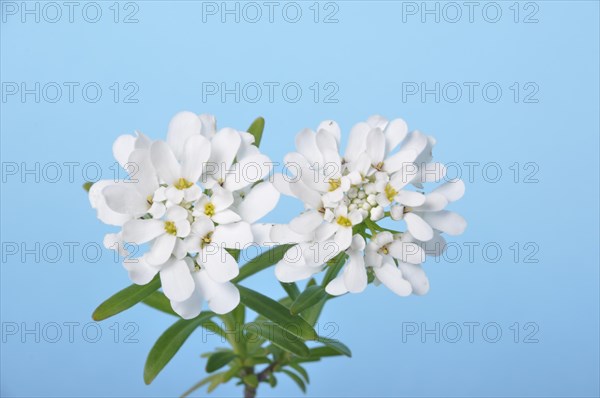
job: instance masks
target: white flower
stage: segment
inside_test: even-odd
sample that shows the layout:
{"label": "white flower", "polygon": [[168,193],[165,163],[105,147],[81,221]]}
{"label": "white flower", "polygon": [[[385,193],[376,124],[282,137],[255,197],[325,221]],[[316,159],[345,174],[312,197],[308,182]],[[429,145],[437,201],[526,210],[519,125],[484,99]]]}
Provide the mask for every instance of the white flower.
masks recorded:
{"label": "white flower", "polygon": [[[214,116],[181,112],[170,121],[166,141],[152,141],[143,135],[119,137],[113,146],[114,157],[130,174],[130,179],[125,181],[103,181],[92,185],[89,197],[101,220],[111,225],[122,226],[122,231],[106,235],[103,243],[123,255],[129,254],[125,247],[126,242],[141,244],[149,243],[150,250],[137,258],[127,258],[123,264],[135,284],[147,284],[159,273],[163,290],[177,313],[187,319],[199,315],[205,300],[212,310],[219,313],[230,312],[239,302],[239,293],[230,280],[239,274],[237,261],[227,250],[242,249],[253,243],[253,224],[274,208],[279,198],[279,193],[272,184],[263,180],[270,172],[271,162],[254,144],[254,138],[251,134],[228,128],[217,131]],[[257,225],[256,231],[264,231],[264,226]]]}
{"label": "white flower", "polygon": [[[290,222],[288,226],[272,226],[270,235],[271,239],[280,243],[297,243],[276,266],[275,273],[280,282],[289,282],[305,279],[323,270],[330,257],[311,253],[310,247],[324,248],[327,243],[338,245],[334,255],[343,250],[349,259],[342,272],[327,285],[326,290],[333,295],[363,291],[368,283],[368,275],[372,272],[375,283],[382,283],[398,295],[423,294],[429,290],[429,283],[420,265],[430,250],[433,242],[439,247],[431,255],[439,255],[445,246],[445,241],[439,233],[460,234],[466,226],[464,219],[455,213],[444,210],[448,203],[459,198],[464,192],[464,184],[460,181],[447,182],[428,194],[413,189],[423,190],[423,183],[438,182],[445,176],[446,168],[440,163],[433,162],[432,149],[436,140],[418,131],[409,132],[406,123],[401,119],[388,121],[380,116],[374,116],[352,127],[343,159],[338,153],[340,134],[338,125],[333,121],[322,122],[316,133],[308,129],[301,131],[296,138],[297,151],[284,157],[289,170],[294,170],[292,179],[282,175],[274,175],[274,184],[280,192],[297,198],[304,202],[306,210]],[[376,224],[387,215],[394,221],[404,220],[408,228],[406,232],[390,231]],[[287,256],[293,251],[299,252],[299,256]],[[332,164],[331,171],[326,168]]]}
{"label": "white flower", "polygon": [[169,208],[166,213],[164,220],[158,219],[137,219],[126,222],[123,226],[123,239],[127,242],[132,242],[138,244],[142,244],[153,241],[150,251],[147,257],[148,263],[156,266],[165,263],[174,251],[177,242],[177,238],[183,238],[187,237],[191,230],[188,218],[188,210],[176,205]]}

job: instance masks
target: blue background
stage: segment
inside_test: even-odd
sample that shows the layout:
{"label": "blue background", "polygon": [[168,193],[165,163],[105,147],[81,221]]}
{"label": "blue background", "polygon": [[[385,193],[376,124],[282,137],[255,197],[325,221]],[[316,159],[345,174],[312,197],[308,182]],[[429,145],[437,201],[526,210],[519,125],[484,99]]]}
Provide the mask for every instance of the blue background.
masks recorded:
{"label": "blue background", "polygon": [[[451,206],[470,222],[465,235],[450,239],[463,251],[459,258],[425,264],[433,288],[425,297],[398,298],[384,288],[369,287],[366,293],[334,299],[326,308],[319,325],[324,334],[332,333],[326,322],[336,323],[335,336],[351,347],[354,358],[335,358],[308,365],[311,378],[309,396],[599,396],[598,143],[599,131],[599,7],[596,1],[537,1],[537,23],[523,23],[524,16],[535,10],[520,3],[519,23],[514,22],[513,2],[499,2],[503,17],[496,24],[483,20],[481,2],[471,24],[465,12],[457,23],[402,15],[402,2],[337,1],[337,23],[321,23],[327,11],[321,2],[320,24],[313,21],[312,2],[300,3],[304,15],[298,23],[285,22],[278,7],[273,24],[264,16],[257,24],[210,16],[202,22],[202,2],[136,1],[138,23],[122,24],[125,14],[136,9],[121,4],[120,23],[113,23],[112,2],[100,3],[103,13],[98,24],[82,20],[80,5],[71,24],[65,14],[57,24],[7,15],[1,26],[1,82],[33,83],[97,82],[104,90],[97,103],[86,103],[78,89],[72,104],[65,93],[57,103],[9,95],[1,104],[1,154],[3,164],[24,162],[29,168],[50,163],[79,162],[72,183],[64,166],[58,183],[3,173],[1,199],[1,241],[28,244],[79,242],[72,261],[65,249],[56,263],[46,261],[54,252],[36,261],[35,256],[4,255],[1,266],[1,392],[3,396],[169,396],[178,395],[204,376],[204,360],[198,355],[222,344],[213,336],[204,341],[198,330],[151,386],[145,386],[141,375],[148,350],[173,319],[141,305],[101,324],[102,336],[98,343],[86,342],[81,331],[98,303],[129,284],[126,273],[106,249],[98,262],[85,261],[81,248],[88,242],[99,242],[111,228],[98,222],[83,190],[82,165],[92,161],[101,165],[104,179],[112,176],[111,144],[118,135],[139,130],[156,139],[164,137],[169,119],[181,109],[217,114],[219,125],[244,128],[259,114],[268,120],[262,148],[276,162],[293,149],[295,132],[329,118],[339,121],[346,139],[350,126],[374,113],[405,118],[410,126],[437,137],[436,159],[457,163],[468,181],[466,162],[479,162],[464,198]],[[214,96],[202,100],[202,82],[224,82],[233,87],[234,82],[297,82],[304,90],[298,103],[287,102],[278,90],[272,104],[265,93],[257,103]],[[464,94],[457,103],[414,96],[402,101],[402,82],[480,83],[495,82],[504,90],[499,102],[490,103],[477,91],[471,103]],[[137,103],[115,102],[109,87],[115,82],[138,84]],[[337,103],[315,102],[309,87],[315,82],[338,84]],[[248,280],[248,285],[275,296],[284,294],[269,270]],[[537,83],[536,103],[515,102],[511,84]],[[283,223],[301,208],[294,200],[284,199],[267,220]],[[275,391],[261,385],[260,396],[298,396],[298,387],[282,376]],[[65,325],[58,343],[50,343],[56,331],[42,328],[50,323],[78,322],[72,343]],[[440,323],[440,342],[432,335],[402,335],[408,324],[431,329]],[[503,250],[497,263],[485,258],[481,247],[491,242]],[[230,385],[219,387],[213,396],[241,396],[241,388]],[[482,326],[496,322],[503,335],[493,344],[494,328],[482,337]],[[125,343],[127,322],[137,324],[136,343]],[[536,182],[525,183],[528,161],[537,164]],[[482,175],[483,165],[496,162],[503,176],[493,184],[495,168]],[[32,330],[37,322],[46,333],[36,342],[36,334],[23,334],[22,325]],[[480,323],[471,343],[464,322]],[[462,326],[462,339],[453,344],[454,331],[452,321]],[[467,247],[470,241],[479,244],[470,260]],[[536,263],[523,261],[537,246]],[[517,161],[521,172],[516,180],[511,166]],[[20,329],[14,336],[5,331],[16,324]],[[521,248],[516,263],[514,256],[514,241]],[[521,331],[515,343],[514,325]],[[114,329],[121,330],[115,344]]]}

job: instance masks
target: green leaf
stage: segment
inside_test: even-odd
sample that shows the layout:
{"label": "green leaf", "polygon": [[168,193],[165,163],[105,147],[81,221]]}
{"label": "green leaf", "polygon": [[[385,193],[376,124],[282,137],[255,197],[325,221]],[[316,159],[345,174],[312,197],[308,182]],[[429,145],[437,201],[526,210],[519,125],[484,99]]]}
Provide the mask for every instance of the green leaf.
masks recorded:
{"label": "green leaf", "polygon": [[344,344],[339,341],[339,340],[327,338],[325,337],[318,337],[317,340],[318,341],[324,344],[328,347],[343,355],[350,357],[352,356],[351,350]]}
{"label": "green leaf", "polygon": [[314,326],[316,323],[320,315],[325,304],[329,297],[328,295],[327,295],[314,305],[302,311],[302,317],[310,324]]}
{"label": "green leaf", "polygon": [[297,363],[290,363],[289,366],[293,368],[295,370],[303,377],[307,384],[310,383],[309,378],[308,372],[300,365]]}
{"label": "green leaf", "polygon": [[217,373],[208,376],[198,382],[191,387],[181,395],[181,398],[184,398],[190,395],[191,393],[200,388],[204,385],[216,379],[223,377],[223,373]]}
{"label": "green leaf", "polygon": [[206,312],[193,319],[189,320],[180,319],[165,331],[158,339],[150,351],[145,364],[144,373],[144,380],[146,384],[150,384],[173,357],[196,328],[215,314],[211,312]]}
{"label": "green leaf", "polygon": [[289,376],[299,387],[303,392],[304,393],[306,393],[306,386],[302,379],[296,374],[286,369],[283,369],[282,372]]}
{"label": "green leaf", "polygon": [[306,309],[307,309],[318,303],[328,295],[323,287],[318,285],[314,285],[306,288],[295,300],[292,304],[290,308],[290,314],[298,314]]}
{"label": "green leaf", "polygon": [[83,188],[86,192],[90,192],[89,191],[94,183],[87,181],[89,182],[85,182],[82,186]]}
{"label": "green leaf", "polygon": [[223,367],[229,363],[238,356],[232,351],[228,350],[226,351],[218,351],[214,353],[209,357],[205,368],[207,373],[211,373]]}
{"label": "green leaf", "polygon": [[265,124],[265,121],[263,117],[259,117],[254,120],[250,126],[247,131],[254,136],[255,140],[254,145],[257,147],[259,147],[261,140]]}
{"label": "green leaf", "polygon": [[258,335],[261,337],[270,341],[276,346],[284,350],[292,353],[300,357],[309,357],[309,350],[300,337],[291,334],[290,332],[283,329],[276,324],[271,322],[255,322],[250,324],[246,329],[247,333],[251,334],[254,336]]}
{"label": "green leaf", "polygon": [[275,247],[261,254],[248,262],[240,268],[240,271],[238,276],[231,281],[237,283],[279,262],[284,256],[287,250],[295,244],[283,244]]}
{"label": "green leaf", "polygon": [[340,350],[338,350],[334,349],[328,346],[318,346],[320,347],[315,347],[310,349],[309,352],[309,358],[317,358],[326,357],[337,356],[344,355],[338,351]]}
{"label": "green leaf", "polygon": [[280,282],[281,285],[291,299],[294,300],[300,295],[300,292],[298,287],[295,282],[289,283]]}
{"label": "green leaf", "polygon": [[346,252],[341,252],[328,262],[328,267],[322,282],[321,285],[326,287],[328,283],[335,278],[342,268],[345,263],[346,259]]}
{"label": "green leaf", "polygon": [[160,288],[160,280],[157,274],[152,281],[145,285],[132,285],[118,292],[105,301],[96,308],[91,317],[96,321],[101,321],[117,314],[131,307],[144,299]]}
{"label": "green leaf", "polygon": [[312,326],[299,316],[291,315],[289,311],[286,307],[270,298],[255,291],[242,286],[238,286],[241,297],[241,302],[248,307],[271,321],[275,322],[280,327],[293,334],[306,340],[314,340],[317,336]]}
{"label": "green leaf", "polygon": [[259,383],[259,382],[258,378],[256,374],[250,374],[243,377],[243,379],[244,383],[254,388],[257,388]]}
{"label": "green leaf", "polygon": [[272,388],[276,387],[277,383],[277,379],[273,373],[271,373],[268,380],[269,384]]}
{"label": "green leaf", "polygon": [[143,300],[143,303],[153,308],[163,312],[174,316],[179,317],[179,315],[173,311],[168,298],[163,293],[159,291],[155,291]]}

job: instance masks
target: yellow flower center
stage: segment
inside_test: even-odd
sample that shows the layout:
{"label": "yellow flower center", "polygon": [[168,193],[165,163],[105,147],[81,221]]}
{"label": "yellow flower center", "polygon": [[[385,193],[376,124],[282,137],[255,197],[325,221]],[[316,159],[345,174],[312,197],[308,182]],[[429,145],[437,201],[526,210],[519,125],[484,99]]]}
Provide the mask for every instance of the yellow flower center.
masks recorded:
{"label": "yellow flower center", "polygon": [[170,221],[166,221],[164,225],[164,228],[167,233],[172,235],[176,235],[177,231],[176,227],[174,222]]}
{"label": "yellow flower center", "polygon": [[330,179],[329,182],[329,192],[335,191],[335,190],[341,186],[341,179]]}
{"label": "yellow flower center", "polygon": [[194,183],[190,182],[184,178],[179,178],[175,184],[174,183],[175,188],[180,189],[178,190],[183,190],[191,187],[193,184]]}
{"label": "yellow flower center", "polygon": [[201,247],[205,247],[207,245],[211,243],[212,239],[212,233],[210,233],[200,239],[200,245]]}
{"label": "yellow flower center", "polygon": [[148,195],[146,199],[148,204],[152,205],[153,203],[153,195]]}
{"label": "yellow flower center", "polygon": [[204,211],[205,215],[209,216],[210,217],[214,216],[215,212],[215,205],[210,202],[209,202],[205,204]]}
{"label": "yellow flower center", "polygon": [[380,162],[374,166],[375,169],[379,171],[381,171],[384,165],[384,163],[382,162]]}
{"label": "yellow flower center", "polygon": [[338,224],[345,227],[351,227],[352,225],[352,223],[348,218],[343,216],[339,216],[336,221],[337,223]]}
{"label": "yellow flower center", "polygon": [[389,251],[387,247],[385,246],[384,245],[381,249],[381,252],[386,255],[389,254]]}
{"label": "yellow flower center", "polygon": [[385,188],[385,194],[387,198],[389,201],[393,201],[395,197],[398,193],[390,184],[387,184]]}

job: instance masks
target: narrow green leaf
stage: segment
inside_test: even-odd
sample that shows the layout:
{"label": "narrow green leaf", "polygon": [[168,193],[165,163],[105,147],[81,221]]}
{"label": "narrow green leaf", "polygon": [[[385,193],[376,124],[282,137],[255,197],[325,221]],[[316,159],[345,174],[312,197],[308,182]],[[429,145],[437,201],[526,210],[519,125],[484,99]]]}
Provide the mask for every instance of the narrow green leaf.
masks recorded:
{"label": "narrow green leaf", "polygon": [[247,333],[252,335],[247,338],[252,339],[259,336],[272,342],[276,346],[284,350],[292,353],[300,357],[305,357],[309,356],[309,350],[300,337],[294,335],[288,331],[283,329],[273,322],[255,322],[250,324],[246,329]]}
{"label": "narrow green leaf", "polygon": [[346,259],[346,252],[341,252],[328,262],[328,267],[322,282],[321,285],[325,287],[329,282],[335,278],[342,268],[345,263]]}
{"label": "narrow green leaf", "polygon": [[163,312],[174,316],[179,317],[179,315],[173,311],[168,298],[160,291],[156,291],[152,293],[141,302],[153,308]]}
{"label": "narrow green leaf", "polygon": [[242,286],[238,286],[240,293],[242,303],[259,314],[276,323],[280,327],[292,334],[307,340],[313,340],[317,337],[313,327],[300,317],[295,315],[291,315],[289,311],[286,307],[270,298],[255,291]]}
{"label": "narrow green leaf", "polygon": [[118,292],[105,301],[96,308],[91,317],[96,321],[104,320],[121,312],[131,307],[141,301],[160,288],[160,280],[157,274],[152,281],[145,285],[132,285]]}
{"label": "narrow green leaf", "polygon": [[308,373],[302,366],[297,363],[290,363],[289,366],[291,367],[299,373],[304,379],[307,384],[311,382],[310,381]]}
{"label": "narrow green leaf", "polygon": [[254,136],[255,140],[254,145],[257,147],[259,147],[264,129],[265,123],[265,121],[263,117],[259,117],[254,120],[250,126],[247,131]]}
{"label": "narrow green leaf", "polygon": [[302,379],[296,374],[286,369],[283,369],[282,372],[289,376],[298,386],[303,392],[304,393],[306,393],[306,386]]}
{"label": "narrow green leaf", "polygon": [[205,369],[206,369],[206,372],[211,373],[223,367],[229,363],[238,356],[231,350],[226,351],[218,351],[214,353],[208,358]]}
{"label": "narrow green leaf", "polygon": [[277,383],[277,379],[273,373],[271,373],[268,380],[269,384],[272,388],[276,387]]}
{"label": "narrow green leaf", "polygon": [[294,245],[292,244],[284,244],[272,248],[256,257],[248,262],[240,268],[240,271],[238,276],[231,281],[237,283],[279,262],[284,256],[287,250]]}
{"label": "narrow green leaf", "polygon": [[291,299],[294,300],[300,295],[300,291],[296,283],[292,282],[293,283],[288,283],[280,282],[281,285]]}
{"label": "narrow green leaf", "polygon": [[181,398],[184,398],[188,396],[193,392],[200,388],[204,385],[207,384],[213,380],[223,376],[223,373],[217,373],[208,376],[198,382],[191,387],[181,395]]}
{"label": "narrow green leaf", "polygon": [[328,295],[327,295],[314,305],[302,311],[302,318],[306,320],[310,324],[314,326],[316,323],[322,311],[325,304],[329,297]]}
{"label": "narrow green leaf", "polygon": [[321,301],[327,294],[324,287],[318,285],[314,285],[306,288],[295,300],[292,304],[290,308],[290,314],[298,314],[306,309],[311,307]]}
{"label": "narrow green leaf", "polygon": [[218,387],[223,381],[225,376],[225,372],[221,372],[223,373],[218,373],[216,378],[212,379],[207,389],[207,393],[210,393]]}
{"label": "narrow green leaf", "polygon": [[82,186],[83,188],[86,192],[90,192],[89,191],[94,183],[87,181],[89,182],[85,182]]}
{"label": "narrow green leaf", "polygon": [[324,344],[328,347],[338,352],[339,353],[349,357],[353,356],[352,355],[351,350],[344,344],[339,341],[339,340],[322,337],[318,337],[317,340],[318,341]]}
{"label": "narrow green leaf", "polygon": [[145,364],[144,373],[144,380],[146,384],[150,384],[178,351],[187,339],[197,327],[214,315],[212,312],[206,312],[193,319],[189,320],[180,319],[165,331],[158,339],[150,351]]}
{"label": "narrow green leaf", "polygon": [[309,352],[309,358],[314,358],[312,357],[318,358],[325,357],[338,356],[343,355],[343,354],[339,352],[339,351],[328,346],[318,346],[320,347],[315,347],[310,349]]}

